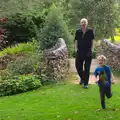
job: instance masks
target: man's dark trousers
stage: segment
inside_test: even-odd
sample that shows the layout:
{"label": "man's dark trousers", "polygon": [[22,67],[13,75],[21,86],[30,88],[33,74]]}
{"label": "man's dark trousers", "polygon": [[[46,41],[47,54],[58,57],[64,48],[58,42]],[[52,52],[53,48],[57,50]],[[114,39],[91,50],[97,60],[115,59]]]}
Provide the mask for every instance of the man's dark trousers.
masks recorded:
{"label": "man's dark trousers", "polygon": [[84,85],[88,85],[89,79],[90,69],[92,58],[92,52],[90,51],[82,53],[78,51],[77,51],[76,55],[76,59],[75,63],[78,74],[84,84]]}

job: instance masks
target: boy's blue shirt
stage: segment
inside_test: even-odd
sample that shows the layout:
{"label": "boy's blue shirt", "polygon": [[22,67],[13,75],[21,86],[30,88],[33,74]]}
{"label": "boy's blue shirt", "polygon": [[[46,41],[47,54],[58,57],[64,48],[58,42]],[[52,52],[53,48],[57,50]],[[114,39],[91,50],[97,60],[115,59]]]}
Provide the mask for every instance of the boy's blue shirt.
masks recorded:
{"label": "boy's blue shirt", "polygon": [[[102,75],[105,76],[104,79],[105,80],[106,77],[106,79],[109,83],[111,85],[111,70],[110,70],[110,67],[106,65],[104,65],[103,67],[98,66],[98,67],[95,69],[95,71],[94,71],[94,75],[96,77],[99,76],[100,77],[100,75]],[[101,80],[98,81],[98,84],[99,86],[101,85]],[[103,77],[101,78],[102,79]],[[105,73],[105,74],[104,73]],[[103,74],[104,74],[104,75]],[[106,76],[105,75],[106,75]]]}

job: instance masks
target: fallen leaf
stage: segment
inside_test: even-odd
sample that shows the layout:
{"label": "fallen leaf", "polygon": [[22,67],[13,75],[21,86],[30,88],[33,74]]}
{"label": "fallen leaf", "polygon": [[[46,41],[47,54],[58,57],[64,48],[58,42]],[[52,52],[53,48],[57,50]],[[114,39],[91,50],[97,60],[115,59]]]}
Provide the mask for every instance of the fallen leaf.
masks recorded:
{"label": "fallen leaf", "polygon": [[74,114],[78,114],[80,112],[76,111],[75,110]]}

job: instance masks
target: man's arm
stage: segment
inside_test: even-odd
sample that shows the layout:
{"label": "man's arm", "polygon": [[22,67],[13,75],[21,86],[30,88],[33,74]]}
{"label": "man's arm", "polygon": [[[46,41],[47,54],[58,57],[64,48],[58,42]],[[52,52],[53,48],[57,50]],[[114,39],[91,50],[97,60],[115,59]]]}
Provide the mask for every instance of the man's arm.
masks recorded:
{"label": "man's arm", "polygon": [[76,53],[78,49],[78,45],[77,34],[77,30],[75,33],[74,44],[74,49]]}
{"label": "man's arm", "polygon": [[78,43],[78,41],[76,40],[74,40],[74,49],[76,53],[78,49],[78,47],[77,49]]}
{"label": "man's arm", "polygon": [[91,49],[92,53],[94,50],[94,40],[92,40],[92,44]]}
{"label": "man's arm", "polygon": [[92,53],[94,50],[94,42],[95,36],[93,30],[91,30],[91,38],[92,40],[91,43],[92,41],[91,45],[92,43],[91,48]]}

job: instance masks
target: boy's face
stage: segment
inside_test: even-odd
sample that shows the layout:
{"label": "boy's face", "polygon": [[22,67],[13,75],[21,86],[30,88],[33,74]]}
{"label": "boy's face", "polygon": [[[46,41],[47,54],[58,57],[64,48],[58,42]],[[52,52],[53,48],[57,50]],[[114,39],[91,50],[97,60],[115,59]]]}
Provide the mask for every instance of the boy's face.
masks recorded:
{"label": "boy's face", "polygon": [[100,66],[104,66],[105,62],[105,60],[103,59],[98,59],[98,63]]}

